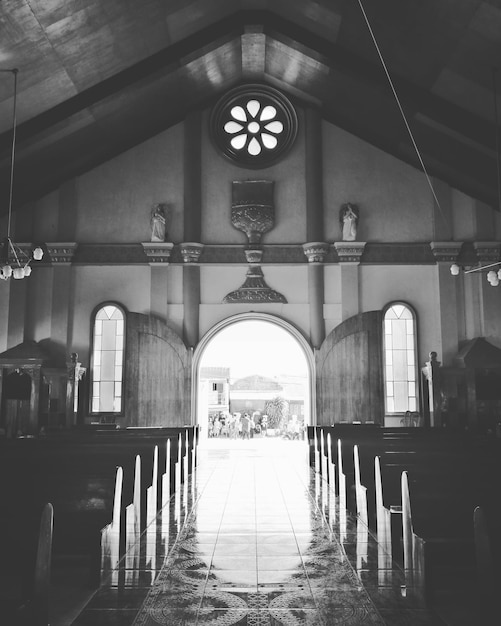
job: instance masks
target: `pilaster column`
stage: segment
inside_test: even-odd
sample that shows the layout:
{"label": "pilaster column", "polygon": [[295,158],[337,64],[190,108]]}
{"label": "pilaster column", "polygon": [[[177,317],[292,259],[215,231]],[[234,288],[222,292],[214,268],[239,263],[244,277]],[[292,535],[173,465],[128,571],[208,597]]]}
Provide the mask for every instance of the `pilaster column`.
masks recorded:
{"label": "pilaster column", "polygon": [[[468,275],[473,279],[478,295],[478,303],[479,309],[475,314],[479,321],[479,325],[477,336],[488,336],[492,334],[497,334],[497,321],[499,313],[499,296],[501,288],[501,284],[494,286],[490,285],[487,279],[487,273],[490,269],[496,272],[501,268],[501,264],[482,271],[474,272]],[[485,266],[497,263],[501,260],[500,247],[500,243],[495,241],[478,241],[473,244],[477,254],[478,261],[480,266]]]}
{"label": "pilaster column", "polygon": [[166,267],[168,266],[173,246],[171,242],[142,242],[144,252],[148,259],[151,270],[150,309],[152,314],[162,319],[167,319],[168,291],[167,276]]}
{"label": "pilaster column", "polygon": [[73,292],[72,261],[78,245],[74,242],[59,242],[55,243],[47,243],[47,250],[52,262],[53,281],[51,326],[51,339],[66,347],[71,346],[73,335]]}
{"label": "pilaster column", "polygon": [[[201,209],[202,203],[201,180],[202,173],[201,158],[201,112],[195,112],[186,117],[184,126],[184,241],[196,243],[189,249],[196,250],[201,240]],[[199,259],[194,256],[188,256],[181,250],[183,257],[183,262],[187,264],[183,269],[183,302],[184,306],[183,327],[184,342],[190,347],[194,347],[199,341],[200,290],[200,268],[196,265],[191,265]]]}
{"label": "pilaster column", "polygon": [[359,289],[359,273],[358,268],[366,243],[367,242],[335,242],[334,246],[338,255],[339,261],[341,268],[341,316],[343,321],[359,313],[360,312]]}
{"label": "pilaster column", "polygon": [[[305,153],[306,214],[307,242],[320,242],[321,247],[322,243],[324,228],[323,201],[322,129],[322,120],[317,110],[307,109],[305,114],[306,122]],[[315,258],[305,247],[305,253],[308,257],[309,264],[308,271],[308,287],[310,311],[310,337],[314,348],[319,349],[325,338],[325,325],[323,309],[324,301],[324,268],[322,264],[326,251]]]}
{"label": "pilaster column", "polygon": [[440,317],[441,349],[444,363],[451,363],[458,350],[458,345],[460,338],[460,328],[464,328],[464,312],[459,294],[460,285],[458,280],[452,276],[450,270],[451,264],[457,263],[458,258],[463,242],[430,242],[430,246],[437,263],[438,293],[438,313]]}

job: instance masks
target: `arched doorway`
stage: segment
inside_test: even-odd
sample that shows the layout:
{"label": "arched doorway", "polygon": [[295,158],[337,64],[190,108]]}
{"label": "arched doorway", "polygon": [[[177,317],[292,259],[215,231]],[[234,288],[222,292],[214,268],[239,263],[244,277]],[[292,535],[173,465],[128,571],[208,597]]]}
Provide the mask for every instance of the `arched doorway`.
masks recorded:
{"label": "arched doorway", "polygon": [[[233,316],[219,322],[202,338],[193,355],[192,392],[192,405],[194,409],[194,422],[201,425],[202,434],[207,434],[208,414],[243,412],[263,414],[270,399],[286,398],[290,419],[305,425],[316,423],[315,406],[315,369],[313,351],[305,338],[292,324],[272,315],[252,312]],[[302,385],[303,393],[298,392]]]}

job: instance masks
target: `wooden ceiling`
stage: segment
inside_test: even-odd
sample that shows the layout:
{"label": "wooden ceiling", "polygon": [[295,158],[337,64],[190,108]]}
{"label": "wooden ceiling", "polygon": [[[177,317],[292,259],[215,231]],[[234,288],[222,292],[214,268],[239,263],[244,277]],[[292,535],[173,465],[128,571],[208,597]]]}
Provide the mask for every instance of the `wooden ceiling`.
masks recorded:
{"label": "wooden ceiling", "polygon": [[[262,82],[280,88],[298,102],[319,108],[325,119],[420,169],[418,160],[357,0],[4,0],[0,5],[0,68],[18,68],[18,124],[14,200],[17,205],[36,199],[64,182],[182,120],[188,111],[210,105],[230,87],[247,82]],[[498,208],[496,126],[493,71],[501,62],[501,2],[492,0],[361,0],[428,172],[472,196]],[[13,97],[13,75],[3,72],[0,76],[0,196],[0,212],[7,210]],[[497,79],[501,93],[501,68]]]}

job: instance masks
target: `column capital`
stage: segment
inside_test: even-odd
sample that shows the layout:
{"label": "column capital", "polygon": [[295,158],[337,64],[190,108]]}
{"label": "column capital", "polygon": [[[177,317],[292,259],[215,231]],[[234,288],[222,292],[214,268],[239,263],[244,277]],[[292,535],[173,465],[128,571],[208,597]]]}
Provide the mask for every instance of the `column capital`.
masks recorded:
{"label": "column capital", "polygon": [[476,252],[479,261],[484,262],[493,262],[499,261],[500,257],[500,241],[489,241],[481,242],[475,241],[477,242],[473,242],[473,246]]}
{"label": "column capital", "polygon": [[307,258],[309,263],[323,263],[328,253],[330,248],[329,243],[323,242],[310,242],[303,244],[303,251]]}
{"label": "column capital", "polygon": [[204,248],[204,244],[195,242],[184,242],[179,244],[179,246],[182,257],[184,263],[198,263],[200,257],[202,253]]}
{"label": "column capital", "polygon": [[367,242],[359,242],[355,241],[349,242],[340,241],[333,244],[339,258],[339,263],[350,264],[359,264]]}
{"label": "column capital", "polygon": [[434,242],[430,242],[430,247],[433,255],[437,262],[444,262],[455,263],[457,260],[463,244],[463,242],[448,241],[442,242]]}
{"label": "column capital", "polygon": [[173,247],[173,243],[161,242],[141,242],[144,252],[148,259],[150,265],[164,264],[168,264]]}
{"label": "column capital", "polygon": [[46,244],[48,253],[53,264],[70,264],[72,261],[78,246],[77,242],[52,242]]}

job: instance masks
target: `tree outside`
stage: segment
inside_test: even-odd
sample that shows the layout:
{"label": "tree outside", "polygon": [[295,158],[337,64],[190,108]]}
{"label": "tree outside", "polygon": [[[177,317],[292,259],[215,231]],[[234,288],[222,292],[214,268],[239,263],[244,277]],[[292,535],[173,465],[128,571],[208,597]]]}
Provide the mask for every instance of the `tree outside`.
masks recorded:
{"label": "tree outside", "polygon": [[265,407],[265,412],[268,416],[268,428],[274,429],[285,430],[289,416],[289,402],[284,398],[280,396],[277,396],[267,401]]}

